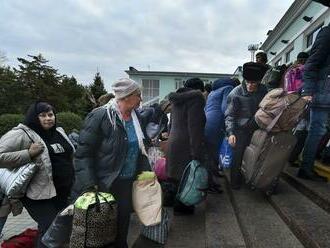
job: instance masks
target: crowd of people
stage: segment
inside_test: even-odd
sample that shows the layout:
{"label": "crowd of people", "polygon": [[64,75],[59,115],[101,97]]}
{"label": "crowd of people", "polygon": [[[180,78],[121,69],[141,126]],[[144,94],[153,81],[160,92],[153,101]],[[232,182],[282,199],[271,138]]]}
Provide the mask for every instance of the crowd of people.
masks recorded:
{"label": "crowd of people", "polygon": [[[262,51],[256,53],[256,62],[248,62],[243,65],[243,81],[233,78],[220,79],[207,86],[200,78],[192,78],[185,81],[183,87],[171,93],[159,104],[141,108],[141,87],[137,82],[126,78],[118,80],[112,84],[113,95],[104,96],[100,101],[99,106],[89,113],[79,134],[77,130],[68,137],[63,129],[57,126],[55,107],[46,102],[37,102],[32,104],[25,115],[25,121],[3,135],[0,140],[0,167],[12,169],[32,162],[38,166],[38,170],[28,186],[25,195],[18,199],[2,196],[0,212],[0,227],[4,225],[8,214],[18,215],[25,208],[38,225],[39,235],[37,247],[45,247],[41,239],[58,213],[74,201],[82,193],[97,187],[100,192],[110,192],[114,197],[118,205],[118,220],[115,247],[127,248],[127,238],[132,208],[132,184],[138,174],[151,169],[148,157],[148,148],[155,145],[160,139],[166,143],[166,168],[167,180],[177,189],[186,166],[191,160],[199,160],[209,171],[209,193],[221,193],[220,185],[216,184],[214,179],[219,175],[219,147],[223,140],[227,138],[233,152],[230,175],[230,182],[232,189],[239,190],[243,181],[241,170],[242,159],[245,149],[250,143],[253,132],[259,128],[254,118],[260,102],[269,91],[275,88],[282,88],[288,93],[300,94],[310,104],[310,111],[298,124],[295,130],[298,142],[288,161],[295,166],[302,152],[302,160],[297,176],[306,179],[317,181],[327,181],[315,172],[313,167],[318,143],[326,132],[330,106],[330,25],[321,30],[309,54],[302,52],[298,54],[296,62],[289,66],[273,67],[267,64],[267,54]],[[176,199],[175,189],[172,193],[174,215],[188,215],[194,213],[194,206],[186,206]],[[152,127],[150,123],[159,124]]]}

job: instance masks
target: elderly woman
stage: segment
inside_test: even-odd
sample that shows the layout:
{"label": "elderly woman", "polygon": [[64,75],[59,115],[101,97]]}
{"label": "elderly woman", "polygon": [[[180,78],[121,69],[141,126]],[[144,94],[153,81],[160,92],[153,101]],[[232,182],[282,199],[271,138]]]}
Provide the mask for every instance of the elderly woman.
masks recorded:
{"label": "elderly woman", "polygon": [[[37,247],[45,247],[41,242],[41,238],[46,231],[58,212],[67,206],[73,180],[73,165],[72,160],[74,149],[72,144],[62,128],[56,128],[56,117],[54,108],[49,104],[45,102],[38,102],[31,105],[26,114],[24,124],[19,124],[0,138],[0,163],[1,167],[12,168],[21,166],[31,162],[39,165],[39,169],[32,179],[27,189],[25,197],[19,199],[32,218],[38,223],[39,237]],[[19,212],[17,202],[10,204],[13,202],[4,201],[2,208],[7,207],[7,215],[11,210],[15,214]]]}
{"label": "elderly woman", "polygon": [[140,117],[136,110],[139,106],[141,101],[141,93],[139,85],[135,81],[128,79],[120,79],[111,86],[115,94],[115,99],[108,104],[93,110],[86,118],[83,129],[82,129],[75,156],[75,166],[76,178],[73,190],[75,196],[97,185],[101,192],[109,192],[114,195],[118,205],[118,223],[117,236],[115,246],[119,248],[123,248],[127,247],[127,237],[130,219],[130,214],[132,210],[132,183],[138,173],[144,170],[150,170],[150,166],[146,154],[145,142],[147,137],[141,124]]}

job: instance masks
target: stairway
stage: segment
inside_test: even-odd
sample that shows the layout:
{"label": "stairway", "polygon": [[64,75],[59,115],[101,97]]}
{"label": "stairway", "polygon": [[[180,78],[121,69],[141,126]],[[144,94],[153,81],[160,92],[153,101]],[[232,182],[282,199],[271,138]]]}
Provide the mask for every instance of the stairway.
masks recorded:
{"label": "stairway", "polygon": [[330,247],[330,184],[299,179],[295,177],[297,169],[289,167],[283,174],[278,187],[278,193],[270,197],[266,197],[261,191],[251,191],[247,186],[239,190],[231,190],[226,179],[222,178],[219,182],[223,185],[224,194],[209,194],[205,202],[197,206],[195,216],[171,216],[171,229],[166,246],[157,244],[139,236],[139,221],[133,215],[129,237],[129,247],[166,247],[170,248],[189,247],[200,248],[204,247],[213,248],[297,248],[307,247],[316,248]]}

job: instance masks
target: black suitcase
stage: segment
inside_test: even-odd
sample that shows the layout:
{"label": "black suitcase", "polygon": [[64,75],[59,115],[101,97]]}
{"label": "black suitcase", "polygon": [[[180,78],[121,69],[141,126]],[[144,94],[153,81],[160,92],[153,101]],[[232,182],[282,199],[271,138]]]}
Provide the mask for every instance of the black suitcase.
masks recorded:
{"label": "black suitcase", "polygon": [[286,131],[273,133],[258,129],[254,133],[250,144],[246,149],[243,157],[242,166],[242,174],[244,175],[246,183],[251,186],[252,190],[256,188],[265,191],[268,195],[272,194],[277,184],[281,172],[282,172],[286,165],[290,155],[297,141],[296,138],[291,131]]}

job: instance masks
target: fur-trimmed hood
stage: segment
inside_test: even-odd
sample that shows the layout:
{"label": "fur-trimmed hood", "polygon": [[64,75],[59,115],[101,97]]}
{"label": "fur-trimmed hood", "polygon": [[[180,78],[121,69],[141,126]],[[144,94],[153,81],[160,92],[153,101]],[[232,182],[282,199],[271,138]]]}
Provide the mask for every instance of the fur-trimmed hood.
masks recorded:
{"label": "fur-trimmed hood", "polygon": [[174,92],[169,95],[169,99],[172,104],[181,104],[185,103],[189,101],[195,101],[199,100],[200,101],[205,102],[205,99],[201,91],[199,90],[195,90],[188,88],[180,88],[174,94]]}

